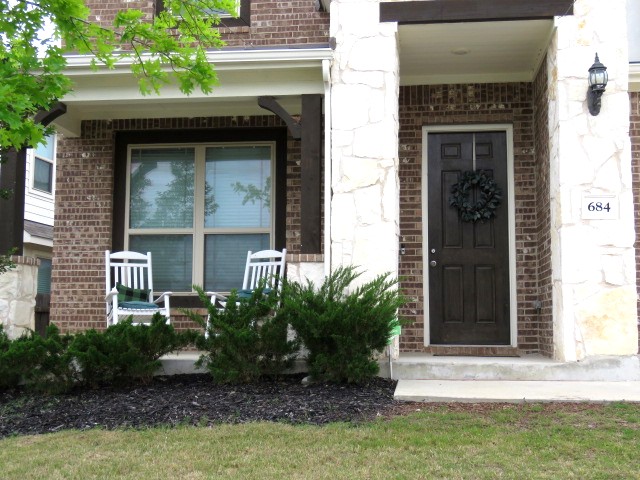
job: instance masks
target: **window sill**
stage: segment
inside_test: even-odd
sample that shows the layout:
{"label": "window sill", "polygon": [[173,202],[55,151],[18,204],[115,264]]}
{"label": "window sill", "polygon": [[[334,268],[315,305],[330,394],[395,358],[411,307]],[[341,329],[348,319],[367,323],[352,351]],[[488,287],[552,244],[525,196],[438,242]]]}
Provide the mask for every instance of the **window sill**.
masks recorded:
{"label": "window sill", "polygon": [[287,263],[317,263],[324,262],[324,254],[288,254],[286,259]]}

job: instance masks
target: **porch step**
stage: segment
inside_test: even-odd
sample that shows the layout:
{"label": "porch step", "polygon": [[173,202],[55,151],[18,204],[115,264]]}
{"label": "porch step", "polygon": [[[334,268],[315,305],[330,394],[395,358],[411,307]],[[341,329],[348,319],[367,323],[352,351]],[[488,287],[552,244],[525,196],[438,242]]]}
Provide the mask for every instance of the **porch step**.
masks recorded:
{"label": "porch step", "polygon": [[609,356],[591,357],[581,362],[560,362],[537,355],[518,357],[499,357],[437,356],[422,354],[402,354],[399,359],[392,362],[392,378],[400,380],[473,380],[496,381],[594,381],[616,382],[621,381],[640,381],[640,356]]}
{"label": "porch step", "polygon": [[[171,375],[184,374],[207,373],[206,368],[196,368],[195,363],[204,352],[192,350],[173,353],[165,355],[160,358],[161,365],[154,375]],[[300,360],[295,360],[293,365],[288,371],[288,373],[298,373],[306,370],[306,365],[304,361]]]}
{"label": "porch step", "polygon": [[195,367],[195,363],[200,357],[203,352],[197,351],[182,351],[180,352],[167,354],[160,358],[161,366],[155,374],[158,375],[171,375],[182,374],[205,373],[208,371],[203,368],[199,369]]}
{"label": "porch step", "polygon": [[395,400],[419,402],[461,402],[468,403],[501,402],[516,403],[537,402],[640,402],[640,381],[610,381],[606,382],[592,381],[498,381],[474,380],[399,380],[394,395]]}

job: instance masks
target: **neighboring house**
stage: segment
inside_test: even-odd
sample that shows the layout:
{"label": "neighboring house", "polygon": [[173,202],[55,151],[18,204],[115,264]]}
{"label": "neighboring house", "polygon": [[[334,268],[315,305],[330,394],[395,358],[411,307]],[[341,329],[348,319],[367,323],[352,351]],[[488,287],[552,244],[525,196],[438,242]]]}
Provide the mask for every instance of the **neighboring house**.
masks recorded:
{"label": "neighboring house", "polygon": [[[16,267],[4,273],[0,278],[0,323],[11,337],[17,337],[25,333],[25,329],[31,329],[43,334],[49,319],[53,233],[56,150],[56,135],[45,138],[45,143],[34,149],[23,149],[16,155],[8,159],[4,170],[0,171],[0,180],[2,187],[14,192],[9,198],[0,200],[0,222],[3,228],[2,251],[15,247],[16,255],[13,260]],[[16,175],[20,167],[24,168],[24,177],[19,181]],[[19,193],[24,184],[24,193]]]}
{"label": "neighboring house", "polygon": [[[400,335],[400,357],[454,355],[491,357],[539,355],[585,369],[580,378],[588,378],[590,368],[604,368],[610,378],[639,378],[635,231],[640,227],[640,100],[639,37],[626,23],[638,24],[638,6],[624,0],[444,0],[387,2],[342,0],[287,2],[241,0],[239,19],[228,20],[222,32],[229,47],[209,53],[221,80],[213,94],[186,97],[170,86],[157,97],[140,95],[127,66],[94,72],[87,57],[70,55],[68,73],[77,87],[64,101],[68,111],[54,122],[64,137],[59,141],[52,288],[52,321],[69,331],[104,327],[104,249],[153,251],[156,288],[176,291],[172,307],[198,306],[191,284],[221,291],[239,285],[245,251],[268,247],[288,249],[288,276],[318,280],[339,265],[357,265],[366,270],[364,280],[386,271],[398,276],[410,302],[401,314],[413,321]],[[486,222],[463,222],[451,202],[451,189],[465,171],[487,170],[503,194],[493,218]],[[591,115],[587,106],[587,74],[597,52],[610,77],[598,116]],[[103,2],[96,0],[86,2],[104,21],[115,8],[146,6],[149,20],[161,5],[150,2]],[[176,310],[176,325],[189,325]]]}
{"label": "neighboring house", "polygon": [[38,294],[49,295],[51,287],[51,273],[53,238],[54,206],[56,147],[56,136],[47,137],[46,144],[27,150],[24,225],[24,256],[36,258],[40,261],[38,272]]}
{"label": "neighboring house", "polygon": [[26,163],[23,251],[24,256],[38,259],[37,274],[37,291],[34,315],[34,329],[42,335],[49,321],[53,235],[56,150],[56,135],[47,138],[45,144],[33,149],[27,150]]}

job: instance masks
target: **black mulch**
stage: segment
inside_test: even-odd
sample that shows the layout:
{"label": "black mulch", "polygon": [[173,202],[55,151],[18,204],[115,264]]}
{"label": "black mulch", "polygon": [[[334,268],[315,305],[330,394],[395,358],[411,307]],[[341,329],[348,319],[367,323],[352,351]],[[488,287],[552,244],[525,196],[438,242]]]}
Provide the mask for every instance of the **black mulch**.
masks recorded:
{"label": "black mulch", "polygon": [[278,381],[272,380],[243,385],[215,385],[207,374],[155,377],[150,385],[116,389],[106,388],[55,396],[29,395],[17,391],[0,393],[0,438],[12,435],[49,433],[67,429],[83,430],[98,427],[109,429],[128,427],[141,428],[154,426],[203,425],[265,421],[314,424],[319,425],[337,421],[358,422],[392,414],[400,406],[392,399],[396,382],[387,379],[375,378],[365,385],[341,385],[318,383],[305,386],[301,384],[302,375],[292,375]]}

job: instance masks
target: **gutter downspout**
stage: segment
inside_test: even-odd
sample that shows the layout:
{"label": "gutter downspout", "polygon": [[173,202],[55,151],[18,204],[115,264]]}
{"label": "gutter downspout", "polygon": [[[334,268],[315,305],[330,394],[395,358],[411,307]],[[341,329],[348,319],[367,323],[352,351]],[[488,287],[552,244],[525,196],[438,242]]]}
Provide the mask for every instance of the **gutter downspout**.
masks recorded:
{"label": "gutter downspout", "polygon": [[324,138],[324,237],[324,271],[325,277],[329,276],[331,272],[331,199],[332,195],[331,182],[332,174],[331,151],[331,85],[330,60],[322,60],[322,67],[324,86],[324,121],[325,125]]}

